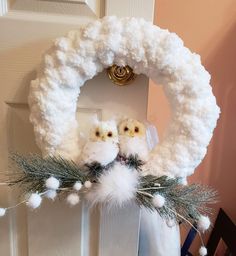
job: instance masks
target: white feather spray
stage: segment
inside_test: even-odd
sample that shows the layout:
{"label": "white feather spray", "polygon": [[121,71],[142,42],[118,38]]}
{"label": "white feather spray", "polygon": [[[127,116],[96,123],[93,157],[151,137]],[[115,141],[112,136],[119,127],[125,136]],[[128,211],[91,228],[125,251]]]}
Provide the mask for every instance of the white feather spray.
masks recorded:
{"label": "white feather spray", "polygon": [[94,189],[87,195],[87,199],[93,204],[108,202],[113,207],[120,207],[129,201],[134,199],[137,188],[138,180],[138,173],[134,170],[129,169],[127,166],[121,164],[121,163],[117,162],[111,169],[105,172],[100,176],[98,184],[94,185]]}

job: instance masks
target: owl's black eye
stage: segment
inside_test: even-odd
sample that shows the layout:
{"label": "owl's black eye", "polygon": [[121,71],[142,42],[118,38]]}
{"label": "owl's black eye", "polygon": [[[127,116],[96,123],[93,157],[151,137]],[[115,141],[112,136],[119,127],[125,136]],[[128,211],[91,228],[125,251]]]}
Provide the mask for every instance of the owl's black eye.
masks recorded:
{"label": "owl's black eye", "polygon": [[138,133],[139,131],[139,127],[135,127],[135,132]]}
{"label": "owl's black eye", "polygon": [[124,127],[124,131],[128,131],[130,129],[127,127],[128,126]]}
{"label": "owl's black eye", "polygon": [[108,132],[107,136],[110,137],[112,137],[112,132]]}
{"label": "owl's black eye", "polygon": [[100,136],[100,132],[98,131],[97,130],[95,134],[98,138]]}

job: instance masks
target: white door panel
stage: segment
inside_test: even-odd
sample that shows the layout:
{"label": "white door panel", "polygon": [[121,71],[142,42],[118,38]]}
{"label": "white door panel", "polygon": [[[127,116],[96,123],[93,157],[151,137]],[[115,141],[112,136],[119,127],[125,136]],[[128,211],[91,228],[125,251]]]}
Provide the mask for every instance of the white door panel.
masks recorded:
{"label": "white door panel", "polygon": [[139,234],[140,220],[140,208],[136,205],[127,205],[121,209],[107,209],[105,208],[101,209],[101,218],[100,233],[99,256],[125,256],[138,255]]}
{"label": "white door panel", "polygon": [[29,20],[31,21],[36,19],[47,22],[54,21],[54,22],[65,23],[69,22],[72,23],[81,23],[82,20],[87,19],[92,17],[97,18],[104,16],[104,10],[105,0],[1,0],[0,5],[0,15],[4,16],[8,18]]}
{"label": "white door panel", "polygon": [[[120,5],[116,5],[118,1],[109,0],[105,3],[101,0],[46,1],[22,0],[12,0],[8,6],[5,0],[1,0],[0,5],[0,54],[0,171],[8,171],[8,156],[9,150],[17,151],[21,153],[39,152],[34,139],[33,128],[29,121],[29,110],[27,104],[27,99],[30,81],[36,77],[36,67],[40,63],[41,55],[50,45],[52,39],[80,26],[103,15],[117,14],[119,16],[141,16],[152,21],[153,15],[153,6],[154,0],[135,0],[119,1]],[[137,256],[139,221],[139,209],[135,206],[121,210],[113,214],[107,214],[105,209],[88,209],[83,202],[77,207],[70,208],[63,202],[50,203],[45,200],[41,208],[34,212],[29,211],[25,206],[19,207],[0,219],[0,255],[9,256],[17,255],[22,256],[61,255],[95,256],[118,255]],[[92,80],[88,81],[82,89],[78,104],[79,108],[78,118],[89,121],[93,115],[109,117],[113,111],[142,119],[146,119],[148,85],[148,78],[139,75],[132,85],[123,88],[113,85],[108,79],[105,71]],[[19,191],[13,191],[0,185],[0,206],[14,205],[18,200]],[[86,126],[82,127],[86,131]]]}
{"label": "white door panel", "polygon": [[38,256],[72,256],[76,255],[81,256],[81,255],[85,256],[88,255],[84,253],[85,247],[89,244],[82,238],[86,237],[86,233],[88,230],[83,228],[84,218],[84,213],[85,215],[83,203],[80,203],[79,205],[72,208],[68,207],[64,201],[58,201],[54,203],[50,202],[46,202],[44,200],[43,204],[37,212],[28,211],[28,241],[29,255]]}

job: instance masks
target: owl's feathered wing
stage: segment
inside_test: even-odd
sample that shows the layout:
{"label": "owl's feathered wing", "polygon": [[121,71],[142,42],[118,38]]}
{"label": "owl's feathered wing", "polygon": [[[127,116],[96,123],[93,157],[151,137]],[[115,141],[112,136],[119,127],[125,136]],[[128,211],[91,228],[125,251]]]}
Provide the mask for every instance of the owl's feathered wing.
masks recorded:
{"label": "owl's feathered wing", "polygon": [[138,155],[141,160],[146,161],[147,161],[149,152],[147,143],[145,137],[132,137],[120,135],[119,140],[120,146],[119,144],[120,150],[120,154],[127,156],[132,155]]}
{"label": "owl's feathered wing", "polygon": [[119,150],[118,146],[116,143],[112,142],[96,141],[98,142],[88,141],[85,145],[82,151],[80,158],[80,164],[89,164],[93,162],[97,162],[104,166],[112,162],[117,157]]}

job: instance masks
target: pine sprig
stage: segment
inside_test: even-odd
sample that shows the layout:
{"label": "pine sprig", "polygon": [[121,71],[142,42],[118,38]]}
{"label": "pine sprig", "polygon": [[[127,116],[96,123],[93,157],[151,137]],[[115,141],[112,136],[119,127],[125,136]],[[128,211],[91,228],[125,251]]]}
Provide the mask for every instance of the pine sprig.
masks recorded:
{"label": "pine sprig", "polygon": [[135,155],[129,155],[128,157],[124,155],[120,155],[122,154],[118,155],[117,160],[124,163],[127,166],[132,169],[135,169],[139,171],[142,171],[141,168],[144,164],[144,162],[139,158],[137,154]]}
{"label": "pine sprig", "polygon": [[139,171],[141,171],[141,167],[142,167],[144,163],[138,156],[139,155],[131,155],[127,158],[126,163],[130,168],[133,168]]}
{"label": "pine sprig", "polygon": [[[166,176],[157,177],[152,175],[140,176],[136,194],[136,200],[138,204],[152,210],[157,210],[161,217],[165,219],[172,219],[177,222],[185,220],[193,223],[198,220],[199,216],[202,214],[210,213],[211,210],[208,205],[216,202],[216,191],[200,184],[193,184],[186,186],[180,185],[180,179],[176,178],[170,178]],[[114,161],[105,167],[96,162],[81,167],[72,161],[64,159],[59,156],[52,156],[45,158],[35,154],[24,156],[13,153],[11,158],[19,171],[9,174],[7,182],[9,186],[17,185],[22,189],[23,193],[32,193],[36,192],[41,193],[46,191],[45,183],[48,178],[53,177],[60,181],[60,187],[57,192],[61,194],[65,192],[70,192],[73,188],[74,184],[79,181],[83,185],[86,181],[97,182],[101,174],[113,167]],[[119,156],[116,160],[126,165],[131,169],[141,170],[142,162],[137,156],[131,156],[127,157]],[[154,208],[153,199],[157,193],[165,198],[165,204],[159,208]]]}
{"label": "pine sprig", "polygon": [[15,173],[9,175],[7,182],[10,185],[18,185],[27,193],[36,191],[40,193],[45,191],[45,182],[48,178],[52,176],[60,180],[60,189],[71,187],[73,187],[73,184],[77,181],[84,183],[87,179],[87,175],[77,164],[72,161],[63,159],[62,157],[50,156],[46,158],[42,158],[41,156],[34,154],[27,156],[23,156],[15,153],[11,155],[11,159],[15,164],[19,172]]}
{"label": "pine sprig", "polygon": [[[179,178],[170,178],[166,176],[156,177],[151,175],[147,175],[140,178],[136,199],[139,205],[144,206],[152,210],[157,210],[161,217],[165,219],[173,219],[177,222],[182,221],[185,219],[191,222],[197,221],[202,213],[210,213],[210,208],[206,205],[214,203],[217,201],[217,195],[216,191],[205,186],[198,184],[193,184],[186,186],[181,185]],[[162,196],[167,200],[163,207],[159,208],[155,208],[152,202],[152,200],[155,194],[158,194]]]}
{"label": "pine sprig", "polygon": [[[127,157],[119,155],[113,162],[106,166],[103,166],[96,162],[82,166],[77,165],[75,162],[64,159],[59,156],[51,156],[44,158],[35,154],[24,156],[13,153],[11,159],[19,171],[8,174],[8,179],[4,183],[10,186],[17,185],[22,189],[22,195],[30,193],[30,196],[17,204],[6,208],[0,208],[0,217],[5,215],[6,211],[17,207],[25,203],[34,210],[39,207],[44,196],[53,200],[58,195],[66,196],[67,202],[72,206],[78,204],[80,199],[78,194],[86,192],[90,189],[93,189],[92,182],[99,186],[104,184],[99,183],[99,177],[106,171],[111,170],[115,162],[119,162],[128,167],[128,171],[135,171],[141,172],[143,163],[135,154]],[[199,184],[192,184],[187,186],[181,185],[180,179],[164,176],[158,177],[151,175],[142,176],[140,175],[138,179],[138,185],[135,186],[136,192],[136,201],[141,207],[145,207],[153,211],[157,211],[164,220],[177,223],[182,222],[188,223],[198,233],[205,253],[204,243],[200,231],[206,230],[210,225],[209,217],[204,215],[211,212],[208,204],[215,203],[217,194],[214,190]]]}
{"label": "pine sprig", "polygon": [[108,170],[113,166],[115,161],[112,162],[108,164],[109,165],[104,166],[97,162],[94,162],[90,164],[86,164],[85,167],[85,171],[86,171],[89,178],[91,180],[95,182],[97,182],[98,178],[102,175],[101,174]]}

